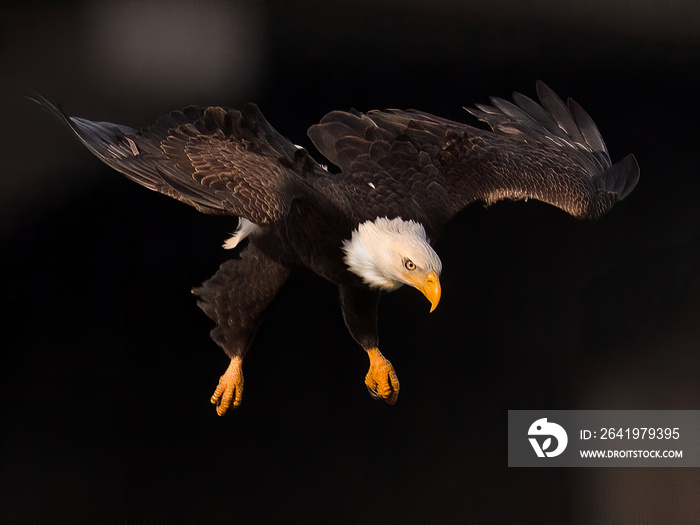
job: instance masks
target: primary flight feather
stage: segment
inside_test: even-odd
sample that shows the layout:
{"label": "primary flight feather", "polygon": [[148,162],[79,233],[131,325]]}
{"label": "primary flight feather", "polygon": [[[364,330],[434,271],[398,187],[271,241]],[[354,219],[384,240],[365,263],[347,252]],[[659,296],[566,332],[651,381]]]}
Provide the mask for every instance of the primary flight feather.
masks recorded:
{"label": "primary flight feather", "polygon": [[408,284],[425,294],[434,310],[442,296],[439,278],[443,266],[432,245],[452,217],[475,200],[490,204],[503,199],[534,199],[549,203],[576,217],[596,219],[631,192],[639,179],[639,168],[632,154],[613,165],[598,129],[588,114],[571,99],[566,104],[542,82],[537,83],[538,102],[516,92],[512,102],[493,97],[490,106],[479,104],[468,112],[489,125],[492,132],[415,110],[332,111],[307,132],[317,149],[341,171],[333,174],[273,129],[253,103],[239,111],[220,107],[186,108],[159,119],[153,126],[138,130],[120,125],[68,116],[38,94],[32,98],[62,119],[93,154],[131,180],[190,205],[203,213],[239,216],[239,228],[223,246],[234,249],[246,236],[250,239],[237,258],[226,261],[212,278],[193,290],[203,311],[217,324],[210,334],[231,360],[211,399],[220,415],[240,404],[243,390],[242,362],[266,309],[295,267],[305,266],[338,286],[343,314],[350,333],[369,355],[370,367],[365,382],[372,396],[394,404],[400,388],[394,368],[378,349],[377,308],[381,294]]}

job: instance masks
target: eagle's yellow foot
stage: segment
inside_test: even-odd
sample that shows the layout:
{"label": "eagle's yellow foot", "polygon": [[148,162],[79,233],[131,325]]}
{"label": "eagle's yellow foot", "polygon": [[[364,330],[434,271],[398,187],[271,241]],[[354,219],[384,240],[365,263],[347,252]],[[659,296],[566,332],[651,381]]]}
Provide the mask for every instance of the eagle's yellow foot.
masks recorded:
{"label": "eagle's yellow foot", "polygon": [[232,404],[235,409],[240,405],[242,398],[244,380],[242,373],[242,357],[234,357],[225,373],[220,378],[219,383],[214,393],[211,398],[211,403],[216,405],[216,411],[219,416],[223,416]]}
{"label": "eagle's yellow foot", "polygon": [[365,383],[371,396],[376,399],[383,399],[388,403],[392,405],[396,402],[399,391],[399,382],[395,371],[392,365],[381,353],[377,348],[366,349],[370,360],[370,367],[365,379]]}

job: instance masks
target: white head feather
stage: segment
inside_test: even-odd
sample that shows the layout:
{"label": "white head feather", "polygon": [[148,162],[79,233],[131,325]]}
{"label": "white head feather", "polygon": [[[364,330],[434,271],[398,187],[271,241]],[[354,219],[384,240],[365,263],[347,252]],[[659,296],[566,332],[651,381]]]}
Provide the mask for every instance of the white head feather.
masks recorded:
{"label": "white head feather", "polygon": [[424,227],[415,221],[405,221],[400,218],[390,219],[384,217],[362,223],[353,232],[351,238],[343,242],[343,249],[346,254],[344,260],[349,270],[362,278],[365,283],[371,287],[389,291],[394,290],[404,284],[411,284],[404,276],[406,272],[405,266],[407,259],[415,264],[418,270],[427,273],[433,271],[439,276],[442,269],[442,262],[429,244]]}

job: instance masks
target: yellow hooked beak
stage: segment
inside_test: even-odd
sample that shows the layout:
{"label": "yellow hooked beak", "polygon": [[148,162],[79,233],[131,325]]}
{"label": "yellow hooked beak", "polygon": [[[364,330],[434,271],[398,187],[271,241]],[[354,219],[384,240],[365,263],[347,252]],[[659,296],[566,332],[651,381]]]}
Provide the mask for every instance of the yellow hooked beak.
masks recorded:
{"label": "yellow hooked beak", "polygon": [[431,303],[431,307],[430,312],[432,313],[439,303],[441,296],[441,286],[437,274],[432,270],[428,275],[421,291]]}
{"label": "yellow hooked beak", "polygon": [[420,290],[431,303],[431,307],[430,312],[433,312],[439,303],[441,296],[441,288],[438,276],[436,272],[432,271],[426,276],[425,282],[421,282],[413,277],[406,276],[418,290]]}

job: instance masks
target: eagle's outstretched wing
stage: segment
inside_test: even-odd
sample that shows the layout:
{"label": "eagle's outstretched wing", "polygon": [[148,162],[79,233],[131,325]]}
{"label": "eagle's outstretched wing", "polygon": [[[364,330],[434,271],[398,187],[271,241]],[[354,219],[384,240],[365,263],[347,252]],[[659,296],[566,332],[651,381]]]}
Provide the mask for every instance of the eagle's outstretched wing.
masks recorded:
{"label": "eagle's outstretched wing", "polygon": [[577,217],[597,218],[634,189],[639,177],[639,168],[632,154],[613,166],[598,129],[585,111],[571,99],[566,106],[543,82],[537,82],[537,90],[542,106],[522,94],[514,94],[513,103],[497,98],[491,98],[492,106],[479,105],[469,111],[492,128],[492,132],[413,110],[371,111],[367,113],[334,111],[310,128],[308,134],[318,149],[368,196],[364,202],[373,203],[369,194],[382,188],[401,194],[411,187],[410,198],[402,198],[405,218],[439,217],[431,223],[435,236],[447,220],[469,203],[480,200],[489,204],[504,199],[535,199],[552,204]]}
{"label": "eagle's outstretched wing", "polygon": [[37,93],[29,97],[65,121],[88,149],[103,161],[135,182],[188,204],[205,213],[241,216],[257,224],[272,223],[284,217],[291,202],[304,188],[302,181],[305,173],[322,169],[304,150],[295,146],[270,127],[255,104],[249,104],[240,111],[216,107],[189,107],[160,118],[153,126],[139,130],[107,122],[95,122],[67,115]]}

